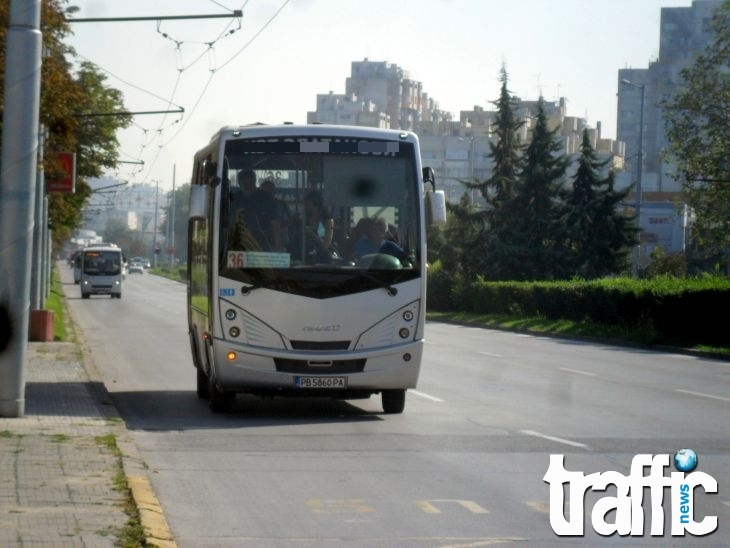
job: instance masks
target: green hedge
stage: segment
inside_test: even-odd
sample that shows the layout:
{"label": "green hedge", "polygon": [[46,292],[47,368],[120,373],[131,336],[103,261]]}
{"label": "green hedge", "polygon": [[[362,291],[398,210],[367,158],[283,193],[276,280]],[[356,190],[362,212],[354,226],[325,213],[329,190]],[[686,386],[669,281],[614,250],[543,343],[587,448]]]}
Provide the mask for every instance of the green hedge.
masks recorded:
{"label": "green hedge", "polygon": [[458,279],[446,272],[437,263],[429,270],[427,307],[430,311],[453,312],[460,311],[481,314],[495,314],[528,317],[541,317],[551,320],[565,319],[575,321],[617,326],[628,329],[640,328],[656,333],[657,340],[690,345],[702,344],[724,346],[730,341],[730,330],[724,317],[730,310],[730,279],[720,277],[708,277],[688,279],[661,277],[648,280],[635,280],[628,278],[603,279],[594,281],[576,280],[556,282],[491,282],[480,279],[468,282]]}

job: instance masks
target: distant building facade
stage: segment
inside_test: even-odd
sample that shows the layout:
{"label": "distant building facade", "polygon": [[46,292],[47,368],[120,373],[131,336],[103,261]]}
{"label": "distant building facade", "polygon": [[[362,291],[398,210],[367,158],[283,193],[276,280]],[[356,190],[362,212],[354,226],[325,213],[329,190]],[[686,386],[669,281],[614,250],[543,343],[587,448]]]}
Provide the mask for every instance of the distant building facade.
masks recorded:
{"label": "distant building facade", "polygon": [[[483,181],[491,176],[490,143],[494,142],[493,127],[496,117],[496,111],[477,106],[470,110],[461,111],[456,121],[450,113],[440,110],[438,103],[425,92],[422,83],[411,79],[407,71],[392,63],[366,60],[351,63],[351,75],[345,79],[345,94],[317,94],[316,110],[307,114],[307,123],[344,124],[415,131],[419,135],[424,163],[433,168],[450,202],[459,201],[466,192],[473,203],[479,203],[481,197],[474,191],[468,191],[462,181],[474,180]],[[609,165],[615,169],[623,169],[624,143],[600,137],[600,122],[596,128],[589,128],[585,119],[567,116],[565,97],[555,102],[545,101],[545,108],[551,128],[559,127],[559,134],[564,144],[564,153],[576,157],[580,152],[584,129],[588,129],[592,144],[601,157],[610,158]],[[520,101],[517,116],[524,121],[520,136],[523,143],[529,142],[537,109],[537,101]]]}
{"label": "distant building facade", "polygon": [[[155,185],[141,183],[129,185],[112,178],[91,179],[90,184],[94,192],[91,199],[84,212],[84,227],[95,231],[100,234],[104,232],[107,222],[112,219],[124,222],[127,227],[139,235],[142,239],[152,242],[155,238],[154,222],[156,217],[158,227],[164,219],[163,208],[167,205],[166,198],[166,192],[158,191]],[[113,187],[119,187],[112,190],[101,190]]]}
{"label": "distant building facade", "polygon": [[345,79],[345,94],[317,94],[317,111],[307,112],[307,123],[327,123],[396,129],[416,130],[424,121],[430,123],[443,117],[436,102],[432,101],[423,91],[422,83],[409,78],[409,73],[396,64],[379,61],[371,61],[367,58],[362,61],[351,62],[351,75]]}
{"label": "distant building facade", "polygon": [[642,185],[642,193],[653,193],[680,192],[681,183],[670,176],[671,168],[663,158],[663,152],[667,147],[667,143],[664,120],[659,102],[675,95],[682,87],[680,71],[690,65],[711,41],[710,24],[714,11],[722,4],[722,0],[693,0],[691,7],[662,8],[661,13],[659,57],[646,68],[626,68],[618,70],[617,95],[617,139],[626,143],[627,170],[619,175],[619,186],[627,187],[636,183],[639,144],[641,109],[641,86],[644,90],[644,103]]}

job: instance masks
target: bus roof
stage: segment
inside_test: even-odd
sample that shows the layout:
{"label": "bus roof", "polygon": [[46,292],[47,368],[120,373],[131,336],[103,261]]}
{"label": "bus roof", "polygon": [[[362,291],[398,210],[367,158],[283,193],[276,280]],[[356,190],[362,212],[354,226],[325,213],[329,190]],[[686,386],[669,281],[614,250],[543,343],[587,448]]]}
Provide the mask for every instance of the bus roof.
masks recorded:
{"label": "bus roof", "polygon": [[83,248],[81,251],[85,252],[88,251],[109,251],[122,252],[121,248],[113,244],[93,244]]}
{"label": "bus roof", "polygon": [[403,141],[417,138],[413,132],[404,130],[388,129],[357,126],[326,124],[282,124],[276,125],[254,124],[250,125],[235,126],[231,125],[224,126],[213,136],[211,140],[217,137],[239,137],[244,135],[255,137],[265,137],[296,136],[305,134],[315,136],[320,135],[357,137],[377,139],[385,139]]}

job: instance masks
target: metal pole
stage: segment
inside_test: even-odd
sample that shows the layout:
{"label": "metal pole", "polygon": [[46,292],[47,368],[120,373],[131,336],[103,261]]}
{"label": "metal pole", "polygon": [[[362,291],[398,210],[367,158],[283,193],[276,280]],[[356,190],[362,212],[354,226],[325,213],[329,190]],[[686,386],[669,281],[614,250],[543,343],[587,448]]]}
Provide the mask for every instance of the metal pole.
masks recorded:
{"label": "metal pole", "polygon": [[[469,175],[470,179],[470,183],[474,183],[474,165],[475,143],[475,137],[473,134],[470,139],[470,145],[469,168],[470,173]],[[473,187],[470,194],[470,200],[472,207],[475,202],[475,189]]]}
{"label": "metal pole", "polygon": [[642,229],[641,222],[642,186],[643,158],[643,137],[644,115],[645,84],[637,85],[632,83],[635,87],[639,87],[641,92],[640,107],[639,135],[638,142],[637,167],[635,197],[635,204],[636,220],[638,231],[638,244],[634,246],[632,258],[632,277],[637,279],[638,275],[641,244],[641,233]]}
{"label": "metal pole", "polygon": [[154,212],[153,229],[153,267],[157,268],[157,256],[158,258],[157,249],[157,226],[158,204],[158,193],[159,181],[156,181],[155,208]]}
{"label": "metal pole", "polygon": [[40,29],[41,0],[11,0],[9,24],[6,42],[6,64],[5,68],[2,149],[0,164],[0,322],[0,357],[0,417],[22,417],[25,413],[25,384],[24,371],[28,344],[31,266],[32,261],[36,169],[37,165],[41,68],[42,35]]}
{"label": "metal pole", "polygon": [[645,99],[645,90],[646,84],[636,84],[627,79],[621,79],[621,82],[636,88],[640,89],[640,115],[639,126],[636,176],[635,201],[635,205],[636,223],[638,231],[638,241],[632,250],[632,257],[631,274],[634,279],[638,277],[641,242],[641,214],[642,192],[643,152],[644,103]]}
{"label": "metal pole", "polygon": [[169,246],[171,250],[171,262],[170,266],[171,268],[175,267],[175,259],[176,255],[175,244],[175,209],[176,205],[175,184],[176,166],[174,163],[173,168],[172,189],[171,212],[170,235]]}
{"label": "metal pole", "polygon": [[42,290],[43,254],[43,207],[45,191],[44,186],[43,156],[45,132],[44,127],[45,126],[41,125],[39,133],[38,161],[38,166],[36,179],[35,202],[35,220],[33,234],[33,260],[31,270],[31,309],[42,309]]}
{"label": "metal pole", "polygon": [[41,300],[40,307],[43,308],[50,294],[51,281],[52,249],[52,245],[51,232],[48,228],[49,224],[49,199],[47,195],[43,199],[43,212],[41,232],[43,236],[43,267],[41,281]]}
{"label": "metal pole", "polygon": [[242,10],[234,10],[230,13],[226,14],[194,15],[160,16],[128,17],[102,18],[67,18],[66,23],[96,22],[124,22],[147,21],[174,20],[199,19],[224,18],[234,17],[238,18],[242,18]]}

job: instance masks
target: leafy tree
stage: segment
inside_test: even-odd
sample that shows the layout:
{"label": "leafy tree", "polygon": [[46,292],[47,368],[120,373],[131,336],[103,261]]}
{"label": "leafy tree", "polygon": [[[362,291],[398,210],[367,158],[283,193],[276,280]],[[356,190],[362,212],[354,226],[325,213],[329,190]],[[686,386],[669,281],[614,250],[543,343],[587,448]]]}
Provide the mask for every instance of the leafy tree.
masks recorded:
{"label": "leafy tree", "polygon": [[[432,228],[428,234],[428,261],[434,263],[439,258],[443,271],[451,275],[461,274],[468,270],[474,261],[475,251],[472,244],[482,236],[468,197],[465,193],[458,204],[447,203],[447,223],[443,226]],[[474,276],[474,272],[469,271],[468,276]]]}
{"label": "leafy tree", "polygon": [[562,230],[559,222],[561,185],[569,163],[568,157],[561,153],[564,145],[556,135],[559,128],[549,130],[544,101],[541,95],[538,101],[537,114],[530,142],[526,149],[519,175],[519,185],[515,188],[514,197],[500,206],[508,214],[502,221],[500,236],[506,252],[493,277],[500,279],[532,280],[559,278],[565,273],[561,270],[565,260],[565,251],[560,245],[562,241]]}
{"label": "leafy tree", "polygon": [[[72,33],[64,15],[65,0],[42,0],[41,17],[43,56],[41,69],[40,122],[45,131],[43,167],[47,180],[58,177],[61,171],[56,159],[58,152],[72,151],[77,153],[76,190],[75,194],[49,193],[49,221],[53,229],[54,244],[56,248],[69,238],[73,229],[82,225],[81,210],[92,192],[85,179],[99,176],[105,167],[113,167],[117,159],[118,142],[115,133],[120,128],[127,127],[132,119],[129,115],[85,117],[81,114],[113,113],[124,110],[121,92],[105,85],[105,77],[91,64],[83,62],[76,71],[71,62],[76,52],[63,41]],[[0,43],[5,44],[10,12],[10,2],[0,2]],[[4,89],[5,47],[0,52],[0,82]]]}
{"label": "leafy tree", "polygon": [[575,276],[590,279],[620,272],[626,265],[627,257],[632,246],[637,244],[634,218],[622,212],[620,206],[630,190],[614,191],[613,171],[609,171],[606,176],[602,176],[611,160],[600,160],[591,144],[588,131],[584,130],[577,170],[573,180],[572,189],[566,192],[563,220],[565,231],[565,246],[571,252],[567,266]]}
{"label": "leafy tree", "polygon": [[116,218],[109,218],[106,223],[102,235],[103,241],[113,243],[117,245],[125,251],[128,256],[131,245],[135,238],[135,234],[128,226],[124,220]]}
{"label": "leafy tree", "polygon": [[676,165],[677,175],[684,180],[684,188],[689,205],[693,208],[695,216],[695,235],[707,246],[718,251],[730,246],[730,143],[730,125],[727,120],[730,104],[730,0],[726,0],[717,9],[711,23],[713,41],[692,65],[682,71],[683,89],[671,98],[662,102],[669,146],[666,157]]}
{"label": "leafy tree", "polygon": [[147,242],[136,233],[134,238],[129,245],[127,249],[127,257],[134,257],[138,256],[148,258],[149,252],[149,246]]}

